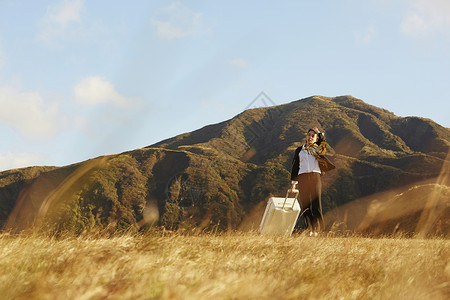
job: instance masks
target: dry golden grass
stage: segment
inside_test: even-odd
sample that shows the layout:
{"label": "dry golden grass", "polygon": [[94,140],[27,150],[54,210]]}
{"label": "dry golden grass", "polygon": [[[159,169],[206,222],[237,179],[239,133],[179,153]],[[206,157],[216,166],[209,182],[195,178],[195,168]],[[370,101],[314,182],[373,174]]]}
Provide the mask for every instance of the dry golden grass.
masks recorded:
{"label": "dry golden grass", "polygon": [[450,241],[441,239],[413,239],[393,238],[375,239],[356,237],[319,237],[313,238],[300,235],[289,238],[260,236],[254,233],[237,233],[221,235],[186,236],[178,234],[159,233],[145,236],[126,236],[107,238],[82,237],[54,238],[39,236],[12,236],[4,234],[0,236],[0,298],[5,299],[301,299],[309,298],[318,299],[447,299],[450,295]]}

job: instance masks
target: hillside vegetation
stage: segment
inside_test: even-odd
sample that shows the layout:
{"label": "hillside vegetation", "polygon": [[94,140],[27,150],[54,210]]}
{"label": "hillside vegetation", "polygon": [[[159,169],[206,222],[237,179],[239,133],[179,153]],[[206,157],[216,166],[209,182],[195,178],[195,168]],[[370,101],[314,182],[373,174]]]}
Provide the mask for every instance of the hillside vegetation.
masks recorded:
{"label": "hillside vegetation", "polygon": [[[47,231],[80,233],[92,231],[113,232],[146,231],[157,225],[169,229],[182,229],[191,232],[215,232],[235,229],[252,230],[258,226],[266,200],[272,195],[284,195],[289,184],[289,176],[293,151],[303,143],[305,134],[309,127],[317,126],[326,133],[330,158],[338,168],[323,176],[323,207],[328,216],[326,220],[327,230],[353,231],[358,230],[371,234],[389,234],[394,231],[412,234],[448,236],[450,227],[449,194],[450,178],[449,174],[450,130],[430,120],[417,117],[401,118],[386,110],[369,105],[358,99],[348,96],[331,98],[316,96],[281,105],[247,110],[229,120],[174,137],[144,148],[115,155],[101,157],[65,167],[36,167],[0,172],[0,224],[5,230],[14,231],[30,228]],[[416,204],[414,212],[394,216],[382,224],[378,222],[385,214],[382,209],[373,210],[377,203],[387,207],[393,205],[392,201],[409,205],[399,195],[416,186],[412,194],[422,206]]]}

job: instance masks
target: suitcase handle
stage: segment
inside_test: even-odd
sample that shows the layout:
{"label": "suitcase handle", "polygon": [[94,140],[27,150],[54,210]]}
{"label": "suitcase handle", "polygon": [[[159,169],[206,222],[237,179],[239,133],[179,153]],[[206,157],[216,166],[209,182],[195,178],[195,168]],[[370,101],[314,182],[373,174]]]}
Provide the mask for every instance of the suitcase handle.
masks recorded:
{"label": "suitcase handle", "polygon": [[[293,193],[295,193],[295,197],[294,198],[296,199],[298,197],[299,191],[298,189],[288,189],[282,209],[284,209],[286,202],[290,192]],[[291,208],[293,208],[295,203],[295,200],[294,200]]]}

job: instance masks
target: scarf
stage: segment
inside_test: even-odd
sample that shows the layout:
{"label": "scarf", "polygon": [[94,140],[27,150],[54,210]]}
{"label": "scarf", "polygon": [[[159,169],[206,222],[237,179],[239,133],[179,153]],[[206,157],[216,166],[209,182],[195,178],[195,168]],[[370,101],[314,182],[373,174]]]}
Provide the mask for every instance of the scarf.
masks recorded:
{"label": "scarf", "polygon": [[320,155],[324,155],[326,152],[326,142],[323,142],[318,145],[314,143],[313,145],[309,146],[306,144],[304,144],[302,149],[309,154],[314,156],[316,157]]}

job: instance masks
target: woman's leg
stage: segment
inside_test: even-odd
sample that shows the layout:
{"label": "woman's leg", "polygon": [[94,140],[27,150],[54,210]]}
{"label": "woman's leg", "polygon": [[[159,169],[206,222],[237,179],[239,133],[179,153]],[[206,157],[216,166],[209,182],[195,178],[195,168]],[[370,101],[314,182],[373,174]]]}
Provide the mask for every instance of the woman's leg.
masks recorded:
{"label": "woman's leg", "polygon": [[313,216],[311,208],[311,186],[312,188],[310,174],[306,173],[307,174],[300,174],[298,177],[299,201],[300,200],[301,213],[305,219],[306,221],[306,226],[312,228],[313,228]]}
{"label": "woman's leg", "polygon": [[324,224],[322,211],[321,196],[321,179],[319,173],[314,173],[311,177],[311,205],[310,205],[312,217],[312,227],[314,232],[319,232],[324,230]]}

